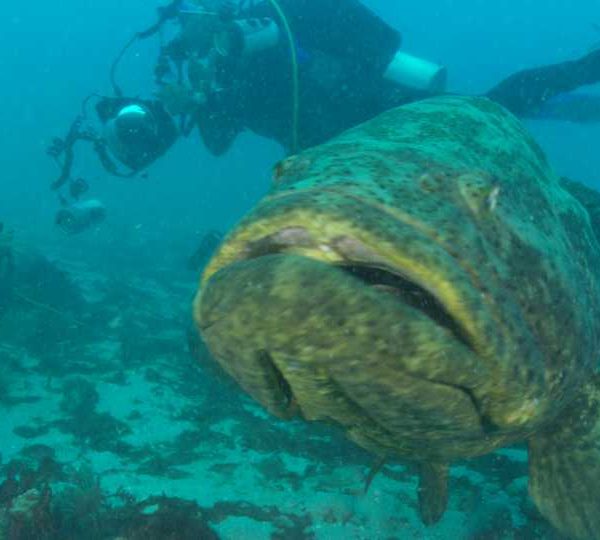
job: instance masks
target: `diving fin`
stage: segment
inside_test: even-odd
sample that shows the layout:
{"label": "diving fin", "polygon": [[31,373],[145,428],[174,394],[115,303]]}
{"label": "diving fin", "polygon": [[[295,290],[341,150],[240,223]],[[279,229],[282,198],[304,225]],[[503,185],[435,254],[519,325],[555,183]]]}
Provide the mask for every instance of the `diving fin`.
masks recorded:
{"label": "diving fin", "polygon": [[424,524],[428,525],[432,525],[440,520],[446,509],[448,501],[448,478],[449,468],[447,464],[443,463],[435,463],[429,462],[419,464],[419,476],[418,497],[420,517]]}
{"label": "diving fin", "polygon": [[543,433],[535,435],[529,442],[529,487],[530,493],[541,514],[556,528],[564,534],[578,540],[600,540],[600,374],[596,376],[583,386],[575,402],[569,406],[567,412],[558,418],[556,423]]}

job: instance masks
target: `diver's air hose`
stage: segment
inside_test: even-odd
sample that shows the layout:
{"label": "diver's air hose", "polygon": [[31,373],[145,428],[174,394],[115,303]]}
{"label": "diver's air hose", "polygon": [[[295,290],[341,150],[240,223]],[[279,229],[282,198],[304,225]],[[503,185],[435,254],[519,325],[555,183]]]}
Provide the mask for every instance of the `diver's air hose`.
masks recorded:
{"label": "diver's air hose", "polygon": [[114,93],[116,97],[122,97],[123,93],[121,89],[116,81],[116,71],[119,65],[121,60],[125,54],[128,50],[138,38],[138,34],[136,33],[131,37],[119,52],[115,59],[113,61],[110,68],[109,76],[111,85]]}
{"label": "diver's air hose", "polygon": [[297,53],[293,35],[289,23],[285,14],[281,8],[277,0],[268,0],[280,19],[286,33],[289,45],[292,68],[292,131],[291,154],[297,153],[298,147],[298,133],[299,111],[299,81],[298,70]]}

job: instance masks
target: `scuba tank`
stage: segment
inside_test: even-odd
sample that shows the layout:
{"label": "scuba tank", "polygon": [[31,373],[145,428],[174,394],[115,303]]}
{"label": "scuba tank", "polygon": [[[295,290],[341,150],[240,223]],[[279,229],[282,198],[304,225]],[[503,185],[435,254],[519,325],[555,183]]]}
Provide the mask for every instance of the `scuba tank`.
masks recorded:
{"label": "scuba tank", "polygon": [[280,41],[280,31],[278,26],[273,19],[265,17],[263,18],[253,18],[233,20],[220,31],[215,34],[214,41],[215,48],[220,55],[226,57],[246,57],[274,47]]}

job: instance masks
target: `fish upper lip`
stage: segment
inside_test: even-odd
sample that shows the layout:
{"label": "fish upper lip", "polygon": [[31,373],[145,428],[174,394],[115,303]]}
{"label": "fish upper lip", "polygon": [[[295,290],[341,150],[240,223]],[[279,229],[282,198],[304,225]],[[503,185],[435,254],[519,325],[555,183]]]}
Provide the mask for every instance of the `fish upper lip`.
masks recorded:
{"label": "fish upper lip", "polygon": [[[466,330],[445,305],[442,299],[427,287],[427,284],[413,278],[358,239],[345,235],[340,235],[325,243],[318,243],[311,236],[308,230],[300,226],[289,226],[281,229],[248,244],[244,254],[244,260],[254,259],[265,255],[282,254],[304,254],[303,250],[312,250],[320,252],[331,258],[330,264],[379,289],[395,290],[400,300],[424,314],[435,323],[447,329],[462,343],[475,353],[475,348]],[[311,257],[310,252],[306,256]]]}

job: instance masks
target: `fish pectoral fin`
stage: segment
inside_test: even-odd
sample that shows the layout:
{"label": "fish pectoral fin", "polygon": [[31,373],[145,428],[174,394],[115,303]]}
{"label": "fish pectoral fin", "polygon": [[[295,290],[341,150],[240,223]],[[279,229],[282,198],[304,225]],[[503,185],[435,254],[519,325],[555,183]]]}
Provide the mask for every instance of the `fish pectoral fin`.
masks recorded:
{"label": "fish pectoral fin", "polygon": [[529,491],[540,512],[556,528],[569,537],[580,540],[600,540],[600,376],[597,375],[583,387],[578,397],[565,414],[558,418],[556,423],[543,433],[534,436],[529,443]]}
{"label": "fish pectoral fin", "polygon": [[364,494],[367,494],[370,486],[372,482],[375,477],[381,470],[385,464],[387,460],[387,456],[383,455],[378,457],[377,461],[373,463],[367,476],[365,480],[365,483],[363,491]]}
{"label": "fish pectoral fin", "polygon": [[448,501],[448,479],[449,469],[448,465],[444,463],[425,462],[419,464],[419,475],[418,498],[420,516],[424,524],[429,525],[434,524],[440,520],[446,509]]}

